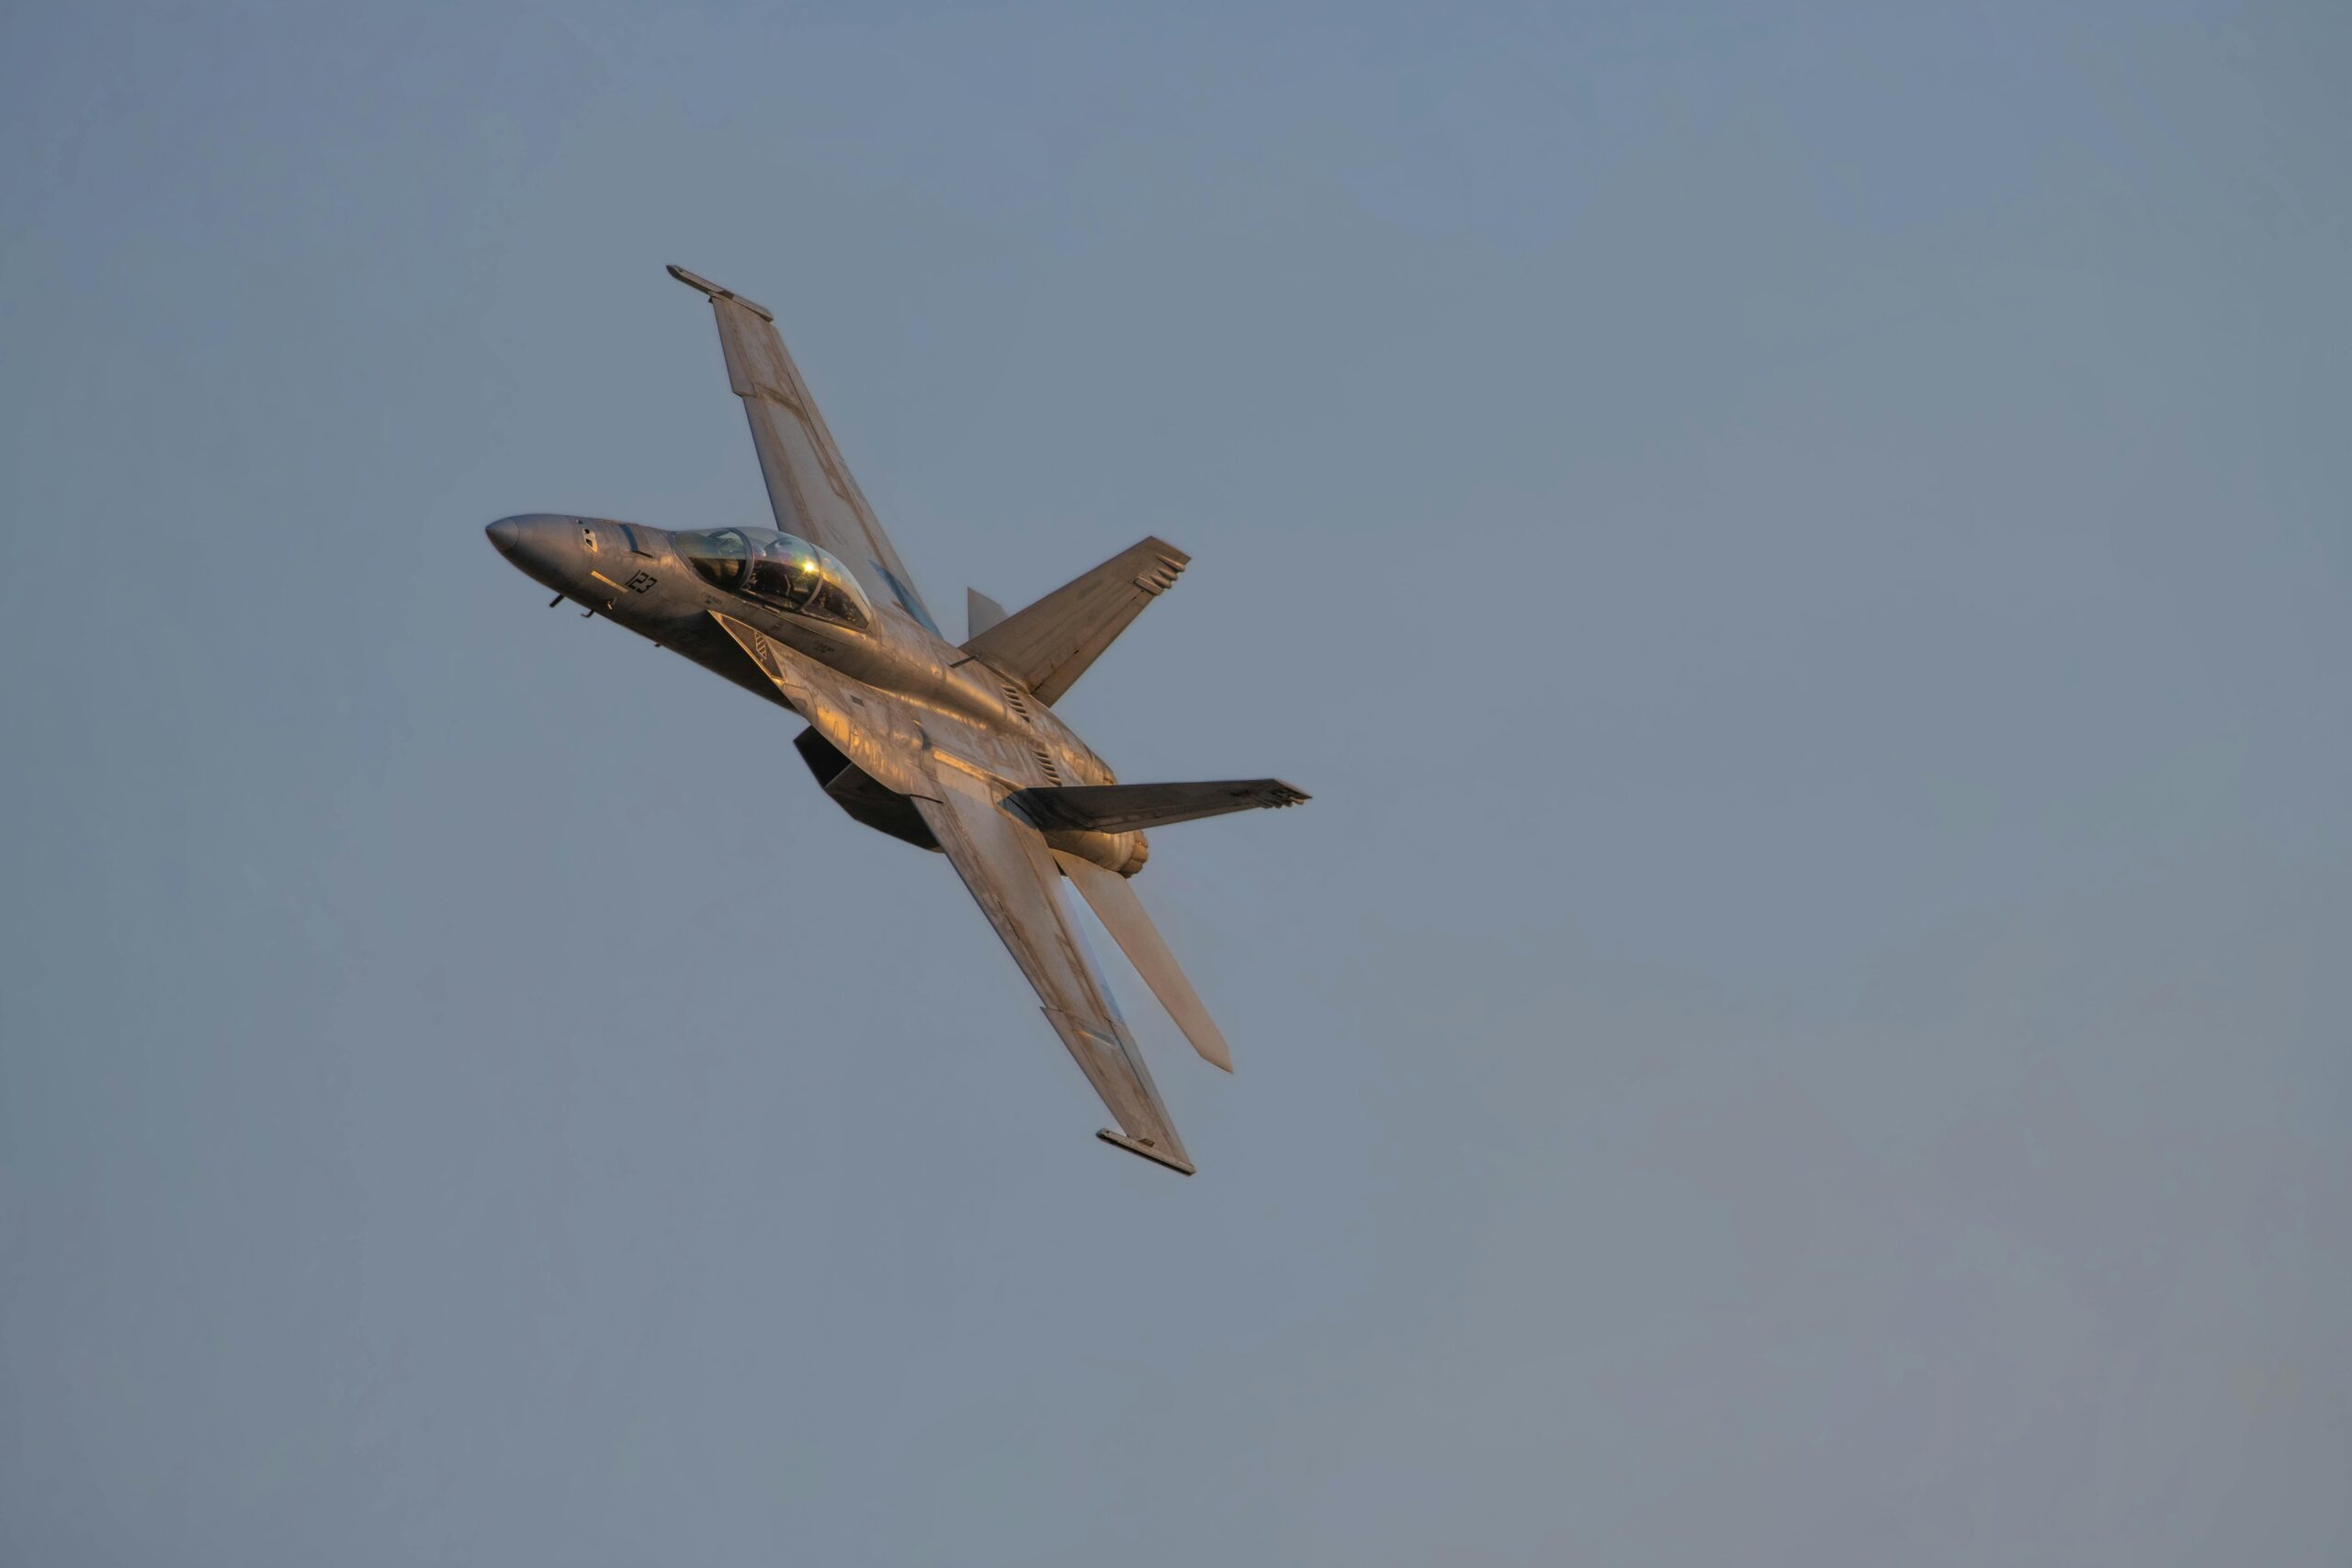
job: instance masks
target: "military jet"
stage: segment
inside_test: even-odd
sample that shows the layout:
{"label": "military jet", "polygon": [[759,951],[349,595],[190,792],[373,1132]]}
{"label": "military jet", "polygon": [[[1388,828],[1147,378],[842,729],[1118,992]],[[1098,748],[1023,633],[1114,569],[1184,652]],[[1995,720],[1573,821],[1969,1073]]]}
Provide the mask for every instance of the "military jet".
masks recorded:
{"label": "military jet", "polygon": [[1278,779],[1124,784],[1052,708],[1145,606],[1173,584],[1190,558],[1160,538],[1147,537],[1014,615],[969,591],[967,638],[958,646],[940,629],[854,479],[765,309],[674,265],[668,272],[709,299],[732,391],[743,400],[776,528],[728,527],[676,532],[602,518],[539,513],[503,517],[485,529],[493,546],[524,573],[567,598],[739,684],[807,721],[794,744],[824,792],[858,823],[945,856],[1040,998],[1045,1016],[1119,1125],[1101,1139],[1187,1176],[1194,1171],[1136,1044],[1074,923],[1060,884],[1071,882],[1200,1055],[1230,1073],[1230,1049],[1128,884],[1149,856],[1146,829],[1242,809],[1295,806],[1308,796]]}

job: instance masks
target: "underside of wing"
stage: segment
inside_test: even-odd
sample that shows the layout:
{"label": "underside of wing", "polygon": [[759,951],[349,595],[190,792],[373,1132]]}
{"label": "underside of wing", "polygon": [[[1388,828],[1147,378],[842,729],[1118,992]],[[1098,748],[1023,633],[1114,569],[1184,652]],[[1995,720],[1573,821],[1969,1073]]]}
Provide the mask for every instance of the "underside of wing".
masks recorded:
{"label": "underside of wing", "polygon": [[1041,835],[983,795],[967,792],[960,780],[942,778],[935,799],[916,798],[912,803],[1040,998],[1046,1016],[1125,1134],[1106,1138],[1134,1152],[1188,1175],[1193,1168],[1135,1042],[1081,942],[1061,889],[1062,875]]}
{"label": "underside of wing", "polygon": [[731,389],[743,400],[777,528],[826,548],[847,563],[876,602],[895,601],[937,634],[937,630],[894,548],[847,467],[814,400],[765,309],[679,266],[671,265],[671,275],[708,297],[715,313]]}

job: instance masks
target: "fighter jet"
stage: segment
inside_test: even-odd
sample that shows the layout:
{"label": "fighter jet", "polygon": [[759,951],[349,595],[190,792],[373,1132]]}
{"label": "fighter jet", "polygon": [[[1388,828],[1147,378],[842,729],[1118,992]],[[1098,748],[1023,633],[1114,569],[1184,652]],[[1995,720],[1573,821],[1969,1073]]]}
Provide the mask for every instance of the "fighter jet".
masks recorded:
{"label": "fighter jet", "polygon": [[1125,785],[1052,708],[1145,606],[1173,585],[1190,558],[1159,537],[1147,537],[1013,615],[969,591],[967,637],[959,646],[942,632],[849,469],[766,309],[673,265],[671,275],[709,299],[732,391],[743,401],[776,528],[727,527],[676,532],[598,517],[535,513],[506,517],[486,526],[492,544],[518,570],[566,598],[694,661],[806,720],[794,745],[825,793],[856,822],[946,857],[1040,998],[1045,1016],[1119,1125],[1101,1139],[1187,1176],[1194,1171],[1136,1043],[1091,956],[1060,886],[1072,883],[1201,1056],[1230,1073],[1230,1049],[1128,884],[1148,857],[1148,829],[1245,809],[1295,806],[1308,796],[1277,778]]}

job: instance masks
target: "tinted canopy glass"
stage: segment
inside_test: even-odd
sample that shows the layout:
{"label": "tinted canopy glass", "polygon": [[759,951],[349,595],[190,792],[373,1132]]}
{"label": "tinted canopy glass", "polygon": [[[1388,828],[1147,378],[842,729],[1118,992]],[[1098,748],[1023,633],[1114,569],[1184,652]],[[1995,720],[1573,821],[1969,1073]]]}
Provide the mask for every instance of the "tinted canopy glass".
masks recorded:
{"label": "tinted canopy glass", "polygon": [[677,535],[677,548],[699,574],[718,587],[744,593],[777,607],[862,629],[872,624],[871,605],[845,566],[830,553],[798,537],[770,530],[724,529]]}
{"label": "tinted canopy glass", "polygon": [[698,574],[720,588],[734,589],[741,584],[748,558],[746,536],[736,529],[680,533],[673,537],[677,549]]}

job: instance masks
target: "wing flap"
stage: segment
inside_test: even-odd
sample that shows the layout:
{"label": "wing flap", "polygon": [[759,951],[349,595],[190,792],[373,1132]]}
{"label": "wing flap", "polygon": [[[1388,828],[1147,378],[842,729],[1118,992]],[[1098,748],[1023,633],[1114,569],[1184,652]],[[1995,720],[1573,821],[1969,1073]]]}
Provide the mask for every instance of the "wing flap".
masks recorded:
{"label": "wing flap", "polygon": [[941,777],[934,799],[915,798],[913,805],[1036,993],[1047,1020],[1131,1143],[1155,1160],[1190,1175],[1193,1168],[1137,1047],[1072,925],[1060,889],[1061,876],[1042,836],[956,779]]}

